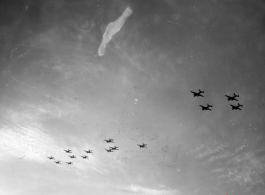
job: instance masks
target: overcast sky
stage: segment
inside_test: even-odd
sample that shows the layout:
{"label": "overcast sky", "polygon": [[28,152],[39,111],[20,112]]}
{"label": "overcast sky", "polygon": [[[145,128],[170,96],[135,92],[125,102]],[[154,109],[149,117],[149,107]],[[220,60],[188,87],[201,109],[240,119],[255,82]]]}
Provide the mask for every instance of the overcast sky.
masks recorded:
{"label": "overcast sky", "polygon": [[[0,194],[11,195],[27,195],[32,194],[47,195],[127,195],[265,195],[265,137],[264,133],[265,97],[264,57],[265,53],[265,3],[261,0],[252,1],[210,0],[201,1],[189,0],[45,0],[4,0],[0,6],[0,188]],[[127,7],[132,11],[121,28],[105,46],[104,55],[98,56],[98,50],[108,24],[120,18]],[[204,111],[199,105],[213,104],[212,111]],[[197,91],[204,90],[203,97],[194,97],[190,91]],[[238,94],[238,101],[229,101],[225,95],[231,95]],[[119,146],[119,150],[109,153],[105,150],[114,145]],[[81,159],[87,149],[93,150],[88,159]],[[77,159],[71,159],[65,151],[70,148]],[[241,110],[232,110],[230,104],[235,105],[242,104]],[[52,156],[63,164],[56,164],[53,160],[49,160],[47,156]],[[113,138],[115,143],[106,143],[103,139]],[[146,143],[148,148],[139,148],[138,144]],[[66,165],[67,161],[72,161],[74,165]]]}

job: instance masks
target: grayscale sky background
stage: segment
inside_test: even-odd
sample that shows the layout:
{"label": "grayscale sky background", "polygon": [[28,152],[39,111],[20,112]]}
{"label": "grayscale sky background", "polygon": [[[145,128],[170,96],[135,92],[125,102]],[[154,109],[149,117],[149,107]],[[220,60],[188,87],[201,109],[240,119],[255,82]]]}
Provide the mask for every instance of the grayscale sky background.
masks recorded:
{"label": "grayscale sky background", "polygon": [[[4,0],[0,6],[0,180],[0,194],[11,195],[27,195],[31,194],[46,195],[127,195],[265,195],[265,155],[264,118],[265,110],[264,87],[265,25],[265,3],[261,0],[252,1],[244,0],[207,0],[203,1],[187,0],[74,0]],[[105,55],[101,57],[96,55],[107,25],[117,19],[128,6],[133,12],[120,30],[107,45]],[[239,94],[239,103],[243,104],[242,111],[232,110],[225,95]],[[64,162],[71,160],[63,150],[70,148],[77,157],[71,167]],[[194,98],[191,92],[199,89],[205,90],[204,97]],[[105,151],[108,146],[116,144],[121,149],[110,154]],[[89,160],[83,160],[80,156],[85,154],[83,149],[91,149],[94,153],[89,155]],[[212,111],[202,111],[199,105],[213,104]],[[54,156],[56,160],[62,160],[61,166],[56,164],[47,156]],[[103,139],[113,138],[115,143],[107,144]],[[148,148],[141,149],[136,145],[145,142]]]}

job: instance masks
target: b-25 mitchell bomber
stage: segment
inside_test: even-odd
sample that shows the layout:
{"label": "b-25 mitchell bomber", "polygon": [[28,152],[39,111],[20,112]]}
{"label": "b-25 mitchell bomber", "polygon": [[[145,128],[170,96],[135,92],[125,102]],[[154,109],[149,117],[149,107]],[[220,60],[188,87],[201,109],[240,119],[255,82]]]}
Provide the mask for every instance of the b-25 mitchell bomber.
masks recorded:
{"label": "b-25 mitchell bomber", "polygon": [[46,158],[49,158],[51,160],[55,158],[52,156],[49,157]]}
{"label": "b-25 mitchell bomber", "polygon": [[83,150],[87,153],[93,153],[92,150]]}
{"label": "b-25 mitchell bomber", "polygon": [[140,148],[146,148],[147,144],[142,143],[144,144],[141,145],[137,144]]}
{"label": "b-25 mitchell bomber", "polygon": [[106,141],[108,143],[114,143],[114,139],[110,139],[109,137],[109,140],[103,140]]}
{"label": "b-25 mitchell bomber", "polygon": [[61,161],[55,161],[56,164],[61,164]]}
{"label": "b-25 mitchell bomber", "polygon": [[81,156],[83,159],[87,159],[89,157],[85,155],[86,156]]}
{"label": "b-25 mitchell bomber", "polygon": [[201,91],[199,88],[199,92],[195,92],[191,91],[192,94],[193,92],[194,97],[200,97],[198,96],[205,97],[200,94],[204,93],[204,91]]}
{"label": "b-25 mitchell bomber", "polygon": [[67,153],[72,153],[72,152],[69,148],[68,150],[63,150]]}
{"label": "b-25 mitchell bomber", "polygon": [[74,155],[69,155],[70,158],[76,158],[76,156]]}
{"label": "b-25 mitchell bomber", "polygon": [[65,162],[69,165],[73,165],[73,162]]}
{"label": "b-25 mitchell bomber", "polygon": [[110,149],[104,149],[108,152],[114,152]]}
{"label": "b-25 mitchell bomber", "polygon": [[244,106],[238,103],[238,105],[234,105],[230,104],[230,105],[232,108],[232,110],[242,110],[239,108]]}
{"label": "b-25 mitchell bomber", "polygon": [[234,92],[233,96],[224,95],[228,98],[228,101],[238,101],[236,98],[240,96],[238,94],[237,96]]}
{"label": "b-25 mitchell bomber", "polygon": [[201,110],[206,110],[213,111],[209,108],[214,106],[207,104],[207,106],[203,106],[201,105],[199,106],[203,109]]}
{"label": "b-25 mitchell bomber", "polygon": [[119,150],[119,147],[115,146],[114,147],[110,147],[111,150]]}

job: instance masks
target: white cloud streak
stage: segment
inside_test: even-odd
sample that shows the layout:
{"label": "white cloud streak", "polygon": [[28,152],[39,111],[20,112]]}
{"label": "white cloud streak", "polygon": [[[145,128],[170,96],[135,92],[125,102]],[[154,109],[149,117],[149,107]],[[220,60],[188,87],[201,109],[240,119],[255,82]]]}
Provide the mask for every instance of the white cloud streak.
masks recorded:
{"label": "white cloud streak", "polygon": [[109,23],[103,35],[103,39],[100,46],[98,50],[98,54],[99,56],[103,56],[105,53],[106,46],[108,43],[117,32],[119,32],[122,27],[126,21],[128,17],[132,14],[132,11],[130,7],[127,7],[123,13],[116,21]]}
{"label": "white cloud streak", "polygon": [[5,119],[2,126],[0,128],[0,144],[2,149],[3,147],[3,151],[0,155],[0,158],[14,157],[19,157],[25,154],[25,158],[40,162],[44,162],[46,160],[46,156],[50,153],[51,154],[57,153],[58,156],[60,147],[56,146],[55,142],[52,137],[45,133],[43,127],[34,120],[35,117],[28,114],[19,113],[14,111],[9,110]]}
{"label": "white cloud streak", "polygon": [[159,189],[154,189],[140,186],[136,185],[131,185],[127,187],[120,187],[120,188],[132,193],[142,195],[179,195],[183,194],[178,190],[174,189],[163,189],[165,188]]}

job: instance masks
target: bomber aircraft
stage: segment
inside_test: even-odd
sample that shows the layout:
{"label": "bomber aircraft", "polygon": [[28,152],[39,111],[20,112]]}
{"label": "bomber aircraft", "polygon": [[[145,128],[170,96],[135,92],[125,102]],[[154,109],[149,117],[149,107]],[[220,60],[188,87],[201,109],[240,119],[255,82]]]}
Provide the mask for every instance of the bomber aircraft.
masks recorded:
{"label": "bomber aircraft", "polygon": [[87,153],[93,153],[92,150],[83,150]]}
{"label": "bomber aircraft", "polygon": [[55,161],[56,164],[61,164],[61,161]]}
{"label": "bomber aircraft", "polygon": [[199,88],[199,92],[195,92],[191,91],[192,94],[193,92],[194,97],[200,97],[198,96],[205,97],[200,94],[204,93],[204,91],[201,91]]}
{"label": "bomber aircraft", "polygon": [[115,140],[113,139],[108,138],[110,139],[108,140],[103,140],[106,141],[108,143],[115,143],[113,141]]}
{"label": "bomber aircraft", "polygon": [[85,155],[86,156],[81,156],[83,159],[87,159],[89,157]]}
{"label": "bomber aircraft", "polygon": [[65,162],[69,165],[73,165],[73,162]]}
{"label": "bomber aircraft", "polygon": [[52,156],[49,157],[46,158],[49,158],[51,160],[55,158]]}
{"label": "bomber aircraft", "polygon": [[119,147],[115,146],[114,147],[110,147],[111,150],[119,150]]}
{"label": "bomber aircraft", "polygon": [[230,104],[230,105],[232,108],[232,110],[242,110],[239,108],[244,106],[238,103],[238,105],[234,105]]}
{"label": "bomber aircraft", "polygon": [[70,158],[76,158],[76,156],[74,155],[69,155]]}
{"label": "bomber aircraft", "polygon": [[234,92],[233,96],[224,95],[228,98],[228,101],[238,101],[236,98],[240,96],[238,94],[237,96]]}
{"label": "bomber aircraft", "polygon": [[69,148],[68,150],[63,150],[67,153],[72,153],[72,152]]}
{"label": "bomber aircraft", "polygon": [[114,152],[110,149],[104,149],[108,152]]}
{"label": "bomber aircraft", "polygon": [[214,106],[207,104],[207,106],[203,106],[201,105],[199,106],[203,109],[201,110],[206,110],[213,111],[209,108]]}
{"label": "bomber aircraft", "polygon": [[140,148],[146,148],[147,144],[142,143],[144,144],[141,145],[137,144]]}

